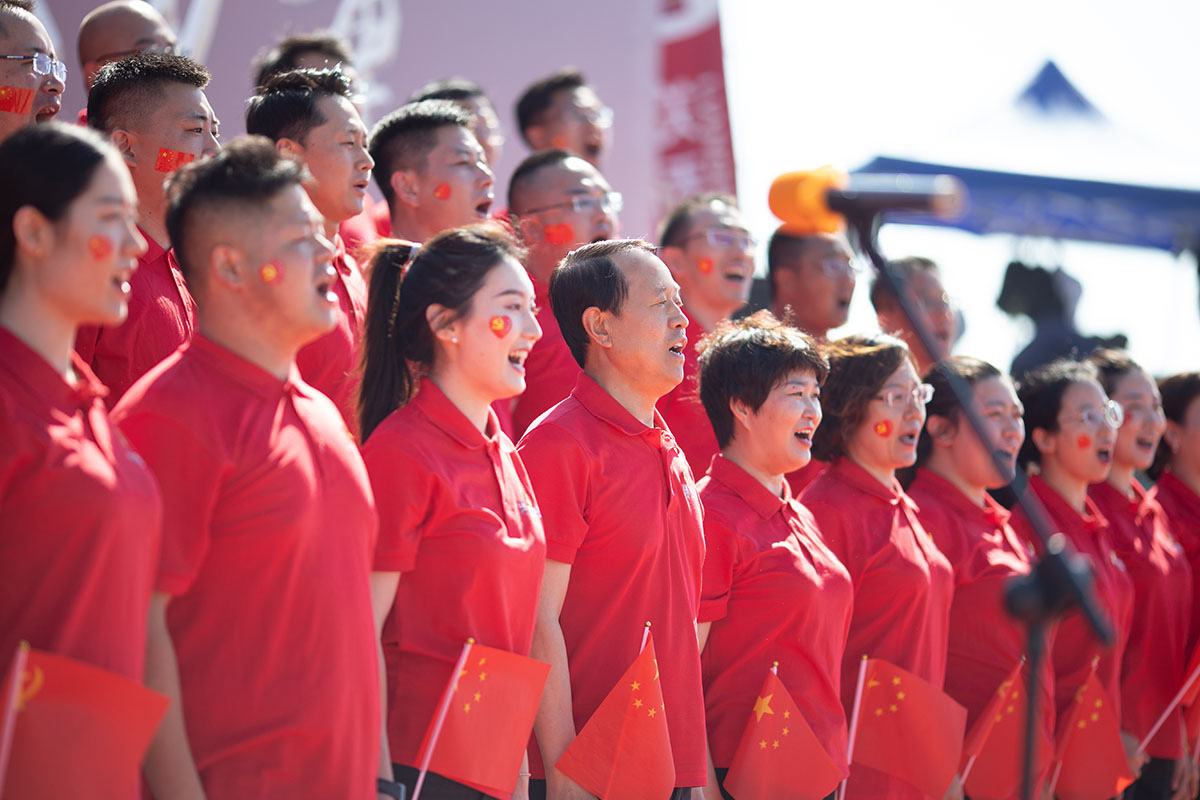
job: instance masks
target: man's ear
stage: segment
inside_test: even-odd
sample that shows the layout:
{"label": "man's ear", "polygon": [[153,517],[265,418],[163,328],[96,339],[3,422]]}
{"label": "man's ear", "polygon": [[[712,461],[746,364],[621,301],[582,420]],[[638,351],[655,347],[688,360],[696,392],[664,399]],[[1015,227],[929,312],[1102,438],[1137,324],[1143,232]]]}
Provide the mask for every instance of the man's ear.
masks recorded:
{"label": "man's ear", "polygon": [[551,149],[551,136],[547,126],[540,124],[534,124],[526,128],[523,133],[532,150],[537,151]]}
{"label": "man's ear", "polygon": [[245,280],[244,272],[248,261],[247,253],[233,245],[221,243],[214,246],[209,255],[209,279],[223,284],[228,288],[239,290],[243,287]]}
{"label": "man's ear", "polygon": [[930,437],[936,445],[948,447],[952,445],[956,438],[958,426],[942,415],[932,415],[927,418],[926,429]]}
{"label": "man's ear", "polygon": [[659,248],[658,255],[662,261],[666,264],[676,282],[680,282],[681,276],[686,269],[686,259],[682,248],[678,246],[665,246]]}
{"label": "man's ear", "polygon": [[606,349],[612,349],[613,341],[609,326],[611,316],[608,312],[604,312],[592,305],[583,312],[581,320],[583,328],[591,343]]}
{"label": "man's ear", "polygon": [[284,137],[275,141],[275,148],[280,155],[298,161],[302,161],[304,150],[303,146],[298,142],[292,139]]}
{"label": "man's ear", "polygon": [[540,221],[534,216],[525,216],[523,217],[515,217],[517,224],[517,230],[520,236],[522,242],[531,245],[544,241],[544,227]]}
{"label": "man's ear", "polygon": [[420,180],[415,170],[396,170],[390,176],[388,180],[396,200],[404,205],[415,208],[420,205]]}
{"label": "man's ear", "polygon": [[109,138],[114,147],[120,152],[127,166],[131,168],[137,166],[137,160],[134,151],[134,145],[136,141],[136,134],[124,129],[118,128],[111,133]]}

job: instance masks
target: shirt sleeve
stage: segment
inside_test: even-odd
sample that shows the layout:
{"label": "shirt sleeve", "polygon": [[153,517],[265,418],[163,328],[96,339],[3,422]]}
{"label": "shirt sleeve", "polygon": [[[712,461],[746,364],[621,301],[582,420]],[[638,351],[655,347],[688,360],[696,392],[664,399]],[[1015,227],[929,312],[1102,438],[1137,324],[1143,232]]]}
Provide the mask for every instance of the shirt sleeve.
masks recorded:
{"label": "shirt sleeve", "polygon": [[738,560],[737,534],[721,519],[710,512],[704,518],[704,535],[706,550],[702,572],[702,588],[697,622],[710,622],[724,618],[727,614],[728,603],[732,587],[735,568]]}
{"label": "shirt sleeve", "polygon": [[575,439],[556,425],[543,423],[527,432],[521,441],[518,451],[531,481],[542,513],[547,546],[547,559],[572,564],[588,532],[587,516],[589,497],[590,459]]}
{"label": "shirt sleeve", "polygon": [[133,410],[119,420],[119,429],[146,463],[158,484],[163,498],[163,522],[161,554],[154,589],[174,596],[186,594],[195,581],[209,550],[213,515],[226,473],[224,461],[186,421],[168,417],[156,412]]}
{"label": "shirt sleeve", "polygon": [[392,432],[376,430],[361,450],[371,483],[379,519],[379,531],[372,570],[379,572],[407,572],[415,568],[422,532],[429,526],[436,515],[437,499],[443,491],[437,478],[416,452]]}

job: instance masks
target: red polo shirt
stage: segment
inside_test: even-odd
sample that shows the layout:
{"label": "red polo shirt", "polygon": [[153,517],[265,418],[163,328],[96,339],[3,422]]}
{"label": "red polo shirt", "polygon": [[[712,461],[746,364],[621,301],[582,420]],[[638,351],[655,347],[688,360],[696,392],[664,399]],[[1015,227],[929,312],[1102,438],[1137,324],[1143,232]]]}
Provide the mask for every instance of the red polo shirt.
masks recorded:
{"label": "red polo shirt", "polygon": [[[1126,652],[1121,669],[1122,726],[1140,739],[1145,736],[1181,686],[1190,654],[1186,649],[1188,629],[1191,617],[1193,578],[1185,553],[1169,530],[1164,510],[1133,480],[1134,499],[1130,499],[1107,482],[1090,485],[1088,494],[1108,521],[1114,548],[1126,567],[1135,591]],[[1180,729],[1182,714],[1178,708],[1147,746],[1149,756],[1176,760],[1185,754]]]}
{"label": "red polo shirt", "polygon": [[799,497],[808,486],[829,467],[829,462],[811,458],[807,465],[786,475],[785,478],[789,485],[793,496]]}
{"label": "red polo shirt", "polygon": [[78,379],[72,384],[16,336],[0,326],[0,661],[6,670],[19,641],[26,640],[34,647],[75,658],[139,681],[143,673],[147,614],[159,549],[162,507],[159,492],[143,460],[111,426],[102,398],[106,390],[77,356],[73,360]]}
{"label": "red polo shirt", "polygon": [[[1097,676],[1115,703],[1120,701],[1120,674],[1122,657],[1128,637],[1134,597],[1133,585],[1121,560],[1112,545],[1108,523],[1092,501],[1086,499],[1086,511],[1082,516],[1038,475],[1029,479],[1030,488],[1043,503],[1052,524],[1064,534],[1076,551],[1087,559],[1094,573],[1093,593],[1101,609],[1108,618],[1113,628],[1114,642],[1111,647],[1102,647],[1085,619],[1077,610],[1060,620],[1056,627],[1051,653],[1055,676],[1055,702],[1057,719],[1061,719],[1090,672],[1093,657],[1099,656]],[[1039,548],[1041,543],[1021,508],[1016,506],[1011,522],[1018,534]]]}
{"label": "red polo shirt", "polygon": [[511,441],[499,428],[495,414],[490,412],[486,435],[475,428],[430,379],[423,379],[415,399],[383,420],[363,446],[363,454],[378,503],[381,533],[374,560],[376,571],[403,572],[392,611],[384,626],[383,643],[388,675],[388,730],[392,761],[416,767],[422,740],[466,640],[473,636],[480,644],[529,655],[545,555],[545,536],[529,479]]}
{"label": "red polo shirt", "polygon": [[[1009,525],[1010,513],[985,493],[984,508],[973,504],[957,487],[930,469],[919,469],[908,493],[919,507],[918,518],[953,567],[955,582],[953,600],[951,605],[945,691],[968,710],[967,731],[971,729],[999,686],[1026,653],[1026,629],[1005,611],[1005,589],[1010,578],[1031,572],[1033,550]],[[1048,658],[1042,661],[1040,707],[1044,752],[1048,752],[1054,741],[1053,668]]]}
{"label": "red polo shirt", "polygon": [[[839,458],[809,486],[800,500],[812,513],[826,543],[848,570],[855,588],[854,610],[842,665],[841,687],[842,701],[848,713],[852,710],[861,656],[885,659],[941,688],[946,664],[949,617],[954,583],[953,570],[916,517],[917,508],[895,480],[889,489],[848,458]],[[849,797],[923,797],[921,793],[903,781],[856,764],[846,787]]]}
{"label": "red polo shirt", "polygon": [[[706,781],[704,702],[695,624],[700,598],[704,549],[701,506],[684,457],[657,411],[653,428],[641,423],[588,375],[582,373],[570,397],[539,420],[524,436],[519,447],[544,513],[548,558],[572,565],[570,585],[559,617],[568,656],[576,730],[580,729],[638,654],[645,622],[652,623],[678,786],[702,786]],[[534,777],[541,777],[540,757],[530,757]]]}
{"label": "red polo shirt", "polygon": [[297,355],[296,362],[304,381],[333,400],[350,431],[357,435],[358,427],[354,405],[363,321],[366,313],[367,289],[363,276],[354,259],[348,254],[340,236],[334,236],[335,253],[333,263],[337,273],[333,288],[338,298],[335,328],[322,337],[304,346]]}
{"label": "red polo shirt", "polygon": [[517,437],[522,436],[532,423],[547,410],[567,397],[576,383],[581,371],[564,340],[557,320],[552,312],[546,288],[530,275],[535,287],[535,301],[539,309],[537,320],[542,330],[542,337],[534,345],[526,361],[526,391],[516,398],[512,413],[513,429]]}
{"label": "red polo shirt", "polygon": [[1166,515],[1171,533],[1182,546],[1191,566],[1193,582],[1192,595],[1193,599],[1192,612],[1185,652],[1190,655],[1200,637],[1200,601],[1195,600],[1200,594],[1200,496],[1169,470],[1161,474],[1155,486],[1149,490],[1148,496],[1159,504]]}
{"label": "red polo shirt", "polygon": [[380,232],[377,227],[376,216],[380,207],[384,210],[385,219],[389,219],[387,204],[376,200],[368,193],[364,198],[363,209],[359,214],[344,221],[339,224],[338,233],[343,242],[348,253],[355,258],[359,258],[362,247],[372,243],[385,234]]}
{"label": "red polo shirt", "polygon": [[192,343],[137,382],[114,412],[114,418],[146,459],[162,487],[166,507],[163,548],[155,589],[171,595],[168,624],[178,659],[184,717],[197,768],[209,797],[374,798],[380,730],[378,669],[368,581],[377,525],[367,472],[331,401],[302,381],[295,367],[285,382],[199,334]]}
{"label": "red polo shirt", "polygon": [[699,397],[699,356],[696,346],[708,332],[694,318],[688,325],[683,380],[671,392],[659,400],[657,406],[685,455],[694,475],[704,475],[713,457],[720,449],[710,421]]}
{"label": "red polo shirt", "polygon": [[165,249],[142,230],[149,249],[138,261],[138,267],[131,280],[127,319],[117,327],[82,325],[77,332],[75,350],[110,391],[105,401],[111,409],[136,380],[190,339],[195,327],[195,305],[172,250]]}
{"label": "red polo shirt", "polygon": [[838,765],[846,768],[847,723],[840,697],[841,662],[851,619],[853,589],[848,571],[824,544],[810,512],[793,499],[785,483],[783,497],[776,496],[743,469],[722,456],[716,456],[706,476],[697,485],[704,508],[706,552],[699,620],[712,622],[702,660],[707,730],[714,767],[728,768],[769,666],[778,660],[778,674],[817,737]]}

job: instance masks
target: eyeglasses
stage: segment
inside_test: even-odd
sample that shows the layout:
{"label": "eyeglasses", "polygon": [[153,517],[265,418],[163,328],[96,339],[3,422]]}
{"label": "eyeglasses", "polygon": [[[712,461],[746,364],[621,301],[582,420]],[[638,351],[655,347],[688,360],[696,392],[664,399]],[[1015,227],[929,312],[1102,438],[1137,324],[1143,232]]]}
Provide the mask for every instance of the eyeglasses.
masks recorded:
{"label": "eyeglasses", "polygon": [[929,384],[921,384],[909,391],[894,389],[875,395],[875,399],[883,400],[889,408],[903,407],[910,403],[920,407],[928,404],[934,396],[934,387]]}
{"label": "eyeglasses", "polygon": [[834,278],[849,274],[850,275],[856,276],[862,272],[862,266],[857,261],[834,256],[822,259],[821,264],[822,271],[827,277]]}
{"label": "eyeglasses", "polygon": [[948,294],[944,293],[933,297],[925,297],[917,298],[916,304],[920,310],[927,312],[943,312],[951,310],[954,306],[953,301]]}
{"label": "eyeglasses", "polygon": [[1086,407],[1077,414],[1067,418],[1067,421],[1076,421],[1081,422],[1084,428],[1093,432],[1098,431],[1102,423],[1114,430],[1119,429],[1123,423],[1125,418],[1124,409],[1115,401],[1109,400],[1101,410],[1094,407]]}
{"label": "eyeglasses", "polygon": [[696,232],[684,238],[689,239],[702,236],[706,237],[707,243],[712,247],[720,249],[736,249],[742,252],[754,251],[758,243],[757,239],[748,232],[730,229],[713,228],[706,231]]}
{"label": "eyeglasses", "polygon": [[1137,403],[1126,403],[1122,408],[1126,420],[1134,417],[1156,421],[1161,419],[1165,419],[1165,413],[1161,403],[1157,402],[1152,405],[1139,402]]}
{"label": "eyeglasses", "polygon": [[32,61],[34,75],[44,76],[52,73],[57,80],[65,83],[67,78],[67,69],[65,63],[59,60],[51,58],[47,53],[37,53],[30,55],[0,55],[0,59],[7,60],[13,60]]}
{"label": "eyeglasses", "polygon": [[612,109],[605,106],[582,108],[578,106],[567,106],[563,111],[563,115],[573,121],[592,125],[598,128],[605,129],[611,128],[614,118],[614,113]]}
{"label": "eyeglasses", "polygon": [[598,209],[608,214],[619,213],[623,207],[623,195],[618,192],[608,192],[602,195],[580,194],[571,196],[570,200],[541,207],[527,210],[524,214],[533,214],[557,208],[571,207],[576,214],[594,214]]}
{"label": "eyeglasses", "polygon": [[161,44],[154,44],[149,46],[114,52],[105,54],[100,56],[95,59],[97,63],[107,63],[121,60],[125,58],[143,53],[174,54],[181,54],[178,49],[176,43],[172,42]]}

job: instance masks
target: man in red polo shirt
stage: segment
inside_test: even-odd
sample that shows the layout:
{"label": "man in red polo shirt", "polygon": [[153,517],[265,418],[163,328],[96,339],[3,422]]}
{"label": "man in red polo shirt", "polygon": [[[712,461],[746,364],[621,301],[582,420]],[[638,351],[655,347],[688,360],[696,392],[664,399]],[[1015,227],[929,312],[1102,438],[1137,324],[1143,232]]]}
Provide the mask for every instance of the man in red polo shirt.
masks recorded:
{"label": "man in red polo shirt", "polygon": [[678,284],[690,318],[684,380],[657,404],[687,458],[694,476],[704,475],[712,458],[719,450],[717,440],[699,397],[699,361],[696,346],[702,337],[714,330],[717,324],[728,319],[747,302],[753,278],[755,240],[742,218],[735,199],[729,195],[710,193],[690,197],[679,204],[669,213],[662,226],[660,236],[660,254]]}
{"label": "man in red polo shirt", "polygon": [[376,796],[375,779],[381,766],[378,653],[369,586],[377,523],[367,472],[333,402],[303,381],[294,361],[300,347],[331,330],[336,318],[332,248],[322,234],[322,221],[301,185],[301,169],[261,138],[237,141],[214,159],[187,167],[171,181],[168,227],[199,302],[196,337],[135,384],[112,416],[152,469],[165,498],[162,552],[149,616],[146,682],[173,700],[147,758],[145,773],[156,797],[242,800],[255,797],[370,800]]}
{"label": "man in red polo shirt", "polygon": [[514,432],[519,437],[539,415],[566,397],[574,386],[580,369],[563,338],[548,299],[547,290],[551,273],[569,251],[585,243],[607,240],[618,234],[622,197],[614,192],[598,170],[585,160],[562,149],[539,151],[524,160],[513,174],[508,188],[508,203],[513,224],[527,250],[524,265],[534,284],[539,309],[537,317],[544,333],[526,360],[526,391],[513,400],[512,413]]}
{"label": "man in red polo shirt", "polygon": [[380,121],[370,134],[370,152],[376,164],[374,177],[389,207],[392,236],[423,243],[441,231],[486,219],[493,201],[493,175],[482,149],[473,132],[473,117],[456,103],[448,100],[425,100],[403,106]]}
{"label": "man in red polo shirt", "polygon": [[700,503],[685,459],[654,404],[682,380],[687,319],[682,310],[679,288],[651,245],[636,239],[588,244],[567,256],[550,281],[550,298],[563,336],[583,371],[571,395],[538,420],[523,437],[519,449],[544,514],[547,556],[531,655],[552,664],[535,727],[541,758],[530,757],[533,780],[530,797],[545,788],[553,798],[591,797],[553,766],[639,652],[645,622],[652,623],[671,742],[678,798],[707,783],[704,704],[696,629],[704,551]]}
{"label": "man in red polo shirt", "polygon": [[324,219],[324,234],[335,247],[334,265],[337,275],[333,289],[338,298],[335,329],[304,347],[297,357],[297,364],[305,381],[331,398],[340,410],[347,426],[353,433],[358,428],[354,406],[355,384],[367,295],[366,283],[353,257],[348,254],[338,232],[339,224],[361,212],[374,161],[366,150],[367,131],[351,101],[351,81],[337,69],[299,69],[272,77],[247,104],[246,131],[272,139],[281,154],[306,166],[305,190]]}
{"label": "man in red polo shirt", "polygon": [[599,167],[611,144],[612,110],[603,104],[595,90],[577,69],[566,67],[536,81],[523,92],[516,105],[517,124],[523,139],[533,152],[553,148],[566,149]]}
{"label": "man in red polo shirt", "polygon": [[123,154],[138,194],[138,226],[149,246],[132,278],[128,317],[120,326],[81,326],[76,338],[76,351],[110,391],[106,402],[113,406],[137,379],[191,338],[195,321],[195,304],[173,254],[165,220],[167,204],[163,183],[169,174],[192,160],[211,156],[219,151],[217,123],[204,91],[210,75],[202,65],[180,55],[146,52],[107,65],[98,73],[89,96],[89,126],[105,134]]}

